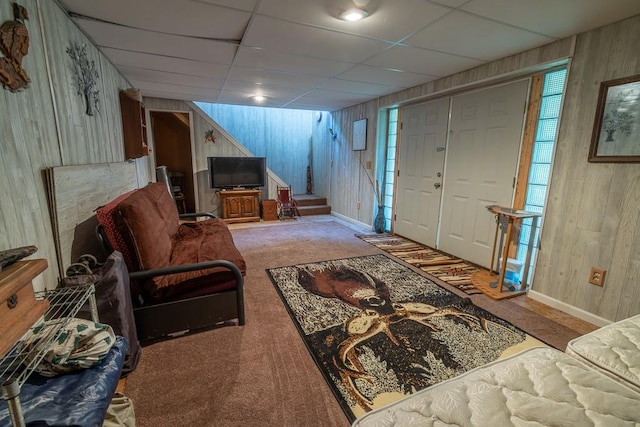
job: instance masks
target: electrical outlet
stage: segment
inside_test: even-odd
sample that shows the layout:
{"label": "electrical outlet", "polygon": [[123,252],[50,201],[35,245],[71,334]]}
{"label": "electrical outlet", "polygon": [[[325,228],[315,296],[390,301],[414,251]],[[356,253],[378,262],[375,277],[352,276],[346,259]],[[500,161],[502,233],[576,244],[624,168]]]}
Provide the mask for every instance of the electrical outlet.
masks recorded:
{"label": "electrical outlet", "polygon": [[597,286],[603,287],[606,274],[606,270],[600,268],[594,267],[592,267],[590,271],[589,278],[589,283],[590,283]]}
{"label": "electrical outlet", "polygon": [[367,169],[371,169],[372,165],[371,161],[366,161],[365,168]]}
{"label": "electrical outlet", "polygon": [[360,209],[360,202],[357,202],[356,205],[356,209]]}

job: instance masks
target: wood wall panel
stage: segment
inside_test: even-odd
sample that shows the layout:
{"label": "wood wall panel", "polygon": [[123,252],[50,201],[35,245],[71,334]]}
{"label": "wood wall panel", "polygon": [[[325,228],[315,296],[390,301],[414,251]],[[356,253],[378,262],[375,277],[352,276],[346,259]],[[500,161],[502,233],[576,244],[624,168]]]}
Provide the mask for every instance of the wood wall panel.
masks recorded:
{"label": "wood wall panel", "polygon": [[[640,313],[639,289],[637,262],[637,242],[640,238],[640,193],[637,189],[640,184],[640,166],[636,164],[590,164],[587,160],[600,82],[640,73],[640,17],[634,17],[578,36],[569,75],[549,196],[540,254],[533,284],[534,291],[612,321],[618,320]],[[592,265],[608,270],[604,288],[588,284],[589,269]]]}
{"label": "wood wall panel", "polygon": [[[42,21],[43,34],[53,86],[53,92],[59,119],[60,144],[62,153],[62,164],[71,165],[93,163],[124,161],[118,90],[130,87],[125,79],[114,69],[110,63],[85,36],[58,6],[55,2],[39,2],[39,7],[47,18]],[[87,115],[84,97],[78,94],[74,79],[73,62],[66,51],[72,44],[85,45],[88,60],[94,62],[99,75],[95,82],[98,92],[99,104],[93,116]]]}
{"label": "wood wall panel", "polygon": [[[19,2],[27,8],[30,18],[26,23],[30,38],[29,52],[22,63],[31,79],[29,87],[16,94],[0,88],[0,179],[3,183],[0,194],[0,250],[35,244],[39,249],[31,258],[46,258],[49,268],[33,282],[36,290],[55,287],[58,281],[58,267],[53,229],[49,214],[44,174],[46,168],[67,164],[118,161],[123,160],[121,129],[113,123],[119,123],[119,107],[111,101],[119,96],[113,88],[127,85],[125,81],[95,49],[90,42],[65,15],[55,2],[27,0]],[[101,112],[88,119],[83,110],[70,109],[76,94],[69,81],[70,60],[65,51],[71,39],[87,44],[87,48],[99,66],[102,99]],[[10,2],[0,2],[0,23],[14,18]],[[58,131],[63,137],[58,139]]]}
{"label": "wood wall panel", "polygon": [[51,199],[52,214],[56,219],[54,223],[54,233],[59,244],[58,253],[58,263],[61,277],[69,265],[76,262],[81,255],[88,253],[92,254],[100,260],[104,258],[95,236],[96,220],[94,210],[120,195],[137,188],[137,184],[135,164],[131,162],[113,163],[54,167],[49,169],[50,188],[52,188]]}
{"label": "wood wall panel", "polygon": [[328,205],[331,205],[331,198],[330,189],[332,165],[331,163],[333,140],[329,130],[331,127],[330,123],[331,117],[330,113],[323,112],[320,121],[316,120],[313,121],[311,142],[312,160],[312,184],[314,194],[327,198]]}
{"label": "wood wall panel", "polygon": [[[333,212],[365,224],[372,224],[374,208],[376,204],[372,182],[375,182],[375,173],[377,142],[378,100],[372,101],[330,113],[324,113],[320,122],[316,121],[312,128],[313,177],[314,193],[327,198]],[[353,122],[367,118],[366,150],[353,151]],[[366,163],[371,161],[371,169],[365,170]]]}

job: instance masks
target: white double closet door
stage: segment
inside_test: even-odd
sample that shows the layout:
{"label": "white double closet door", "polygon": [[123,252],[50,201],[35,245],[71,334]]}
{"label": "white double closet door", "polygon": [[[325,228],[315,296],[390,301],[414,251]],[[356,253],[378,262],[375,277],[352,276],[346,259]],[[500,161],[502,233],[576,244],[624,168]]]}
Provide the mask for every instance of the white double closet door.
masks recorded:
{"label": "white double closet door", "polygon": [[394,226],[395,233],[486,267],[490,262],[496,218],[485,209],[488,204],[511,206],[513,196],[523,130],[528,90],[528,79],[509,84],[407,107],[402,110],[402,127],[398,161],[398,172],[396,192],[396,212]]}

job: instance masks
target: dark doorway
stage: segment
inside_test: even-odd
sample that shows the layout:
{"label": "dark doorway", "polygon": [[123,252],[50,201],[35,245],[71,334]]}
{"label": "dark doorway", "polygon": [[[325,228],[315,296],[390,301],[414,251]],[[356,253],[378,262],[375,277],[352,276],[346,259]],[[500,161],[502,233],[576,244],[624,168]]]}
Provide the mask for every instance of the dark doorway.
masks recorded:
{"label": "dark doorway", "polygon": [[156,166],[167,166],[169,176],[172,182],[172,188],[179,211],[195,212],[195,199],[193,177],[190,122],[189,114],[184,112],[151,111],[150,113],[155,151]]}

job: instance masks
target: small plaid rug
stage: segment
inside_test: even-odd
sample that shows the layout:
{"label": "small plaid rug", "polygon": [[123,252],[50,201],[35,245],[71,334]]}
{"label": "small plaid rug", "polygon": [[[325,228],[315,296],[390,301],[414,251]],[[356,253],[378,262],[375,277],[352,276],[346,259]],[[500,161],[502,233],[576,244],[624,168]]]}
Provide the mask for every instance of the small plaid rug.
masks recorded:
{"label": "small plaid rug", "polygon": [[426,246],[398,236],[386,234],[377,234],[375,235],[355,235],[361,239],[398,258],[420,269],[429,275],[458,289],[468,294],[478,294],[482,292],[471,283],[471,275],[479,269],[473,264]]}

